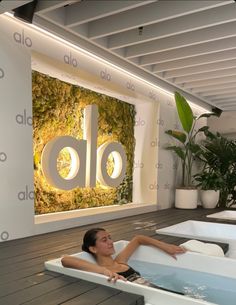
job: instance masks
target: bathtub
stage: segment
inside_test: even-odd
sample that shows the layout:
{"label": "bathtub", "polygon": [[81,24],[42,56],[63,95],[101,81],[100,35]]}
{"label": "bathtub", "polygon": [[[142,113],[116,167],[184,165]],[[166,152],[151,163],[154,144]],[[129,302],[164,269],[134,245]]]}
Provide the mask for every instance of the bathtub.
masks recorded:
{"label": "bathtub", "polygon": [[236,211],[229,210],[225,210],[221,212],[220,212],[207,215],[207,217],[212,218],[220,219],[229,220],[235,220],[236,222]]}
{"label": "bathtub", "polygon": [[225,256],[236,259],[236,225],[206,222],[189,220],[188,221],[182,222],[178,224],[156,230],[156,233],[160,234],[176,236],[184,237],[194,239],[198,239],[210,241],[221,242],[229,244],[229,250]]}
{"label": "bathtub", "polygon": [[[236,260],[233,260],[220,257],[211,257],[195,253],[188,252],[178,256],[177,260],[174,259],[160,250],[155,248],[144,246],[140,246],[135,252],[130,259],[129,262],[135,261],[140,263],[157,262],[162,265],[173,267],[182,268],[194,271],[206,272],[213,275],[219,275],[224,276],[235,281],[236,279]],[[158,289],[140,285],[135,283],[126,282],[119,280],[115,283],[108,282],[106,277],[100,274],[82,271],[69,268],[64,268],[61,264],[61,258],[56,259],[45,262],[45,266],[48,270],[61,273],[70,276],[112,287],[124,291],[144,296],[145,302],[146,305],[200,305],[200,304],[204,305],[217,304],[200,300],[170,292],[165,291]],[[79,257],[95,263],[93,257],[87,253],[82,252],[74,254],[75,257]],[[116,252],[118,254],[123,247],[127,245],[128,241],[119,241],[114,244]]]}

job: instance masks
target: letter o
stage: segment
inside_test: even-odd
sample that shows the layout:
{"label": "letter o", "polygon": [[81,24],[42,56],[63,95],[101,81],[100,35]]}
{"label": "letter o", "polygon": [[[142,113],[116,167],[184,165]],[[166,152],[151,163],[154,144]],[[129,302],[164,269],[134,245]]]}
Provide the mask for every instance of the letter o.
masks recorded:
{"label": "letter o", "polygon": [[77,65],[77,61],[74,57],[72,60],[72,63],[73,67],[77,67],[78,63]]}
{"label": "letter o", "polygon": [[64,62],[67,64],[69,64],[69,59],[68,55],[64,55]]}
{"label": "letter o", "polygon": [[27,119],[27,124],[30,126],[32,126],[33,122],[33,118],[30,116],[28,116]]}
{"label": "letter o", "polygon": [[7,160],[7,156],[4,152],[0,152],[0,162],[5,162]]}
{"label": "letter o", "polygon": [[25,43],[27,47],[31,47],[32,45],[32,40],[28,37],[26,37],[25,42]]}
{"label": "letter o", "polygon": [[31,191],[29,193],[29,198],[30,200],[34,200],[34,193],[35,192]]}
{"label": "letter o", "polygon": [[21,201],[26,200],[26,196],[25,192],[19,192],[18,195],[18,199]]}
{"label": "letter o", "polygon": [[101,78],[104,79],[105,77],[105,73],[106,72],[102,71],[100,73]]}
{"label": "letter o", "polygon": [[[49,184],[59,189],[68,190],[78,187],[85,187],[86,160],[86,140],[78,140],[70,136],[58,136],[52,140],[47,143],[43,150],[41,159],[42,169],[43,173]],[[67,178],[62,178],[57,169],[57,159],[60,151],[64,148],[68,148],[70,152],[71,158],[71,169]]]}
{"label": "letter o", "polygon": [[1,236],[1,240],[4,241],[8,240],[9,237],[9,233],[7,231],[3,231],[0,236]]}
{"label": "letter o", "polygon": [[1,67],[0,69],[0,80],[2,77],[3,79],[5,74],[3,69]]}
{"label": "letter o", "polygon": [[[123,147],[120,143],[116,142],[111,142],[113,143],[106,143],[100,146],[97,152],[97,161],[98,159],[97,168],[97,178],[100,183],[106,186],[115,187],[117,187],[123,180],[125,176],[126,172],[126,155]],[[110,177],[109,175],[106,168],[108,156],[112,153],[114,159],[115,165],[112,175]]]}

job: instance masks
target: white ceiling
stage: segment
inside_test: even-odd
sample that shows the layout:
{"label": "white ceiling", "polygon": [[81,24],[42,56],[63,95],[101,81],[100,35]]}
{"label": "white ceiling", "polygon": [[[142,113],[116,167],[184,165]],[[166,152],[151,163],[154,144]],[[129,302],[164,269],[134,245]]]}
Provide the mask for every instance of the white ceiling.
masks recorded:
{"label": "white ceiling", "polygon": [[[134,73],[149,79],[162,86],[184,91],[202,101],[225,111],[231,111],[236,110],[236,4],[234,0],[208,1],[177,0],[173,1],[163,0],[128,1],[76,0],[59,1],[55,0],[39,0],[37,5],[33,23],[61,36]],[[30,1],[12,1],[3,0],[0,4],[0,13],[14,8]]]}

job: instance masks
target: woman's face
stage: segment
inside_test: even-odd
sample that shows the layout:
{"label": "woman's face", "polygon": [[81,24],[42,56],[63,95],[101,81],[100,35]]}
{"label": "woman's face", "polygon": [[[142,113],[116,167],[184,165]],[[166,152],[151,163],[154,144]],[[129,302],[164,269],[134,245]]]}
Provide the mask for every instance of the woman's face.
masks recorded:
{"label": "woman's face", "polygon": [[94,248],[93,246],[95,254],[98,255],[109,256],[115,253],[114,247],[113,245],[113,241],[110,234],[108,232],[104,231],[99,231],[96,235],[96,244]]}

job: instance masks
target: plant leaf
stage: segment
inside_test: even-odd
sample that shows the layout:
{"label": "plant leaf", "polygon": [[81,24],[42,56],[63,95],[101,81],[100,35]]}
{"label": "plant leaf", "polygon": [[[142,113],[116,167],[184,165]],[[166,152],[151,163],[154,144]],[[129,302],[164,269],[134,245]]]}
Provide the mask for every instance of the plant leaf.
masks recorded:
{"label": "plant leaf", "polygon": [[175,92],[175,97],[176,105],[178,113],[179,118],[181,123],[184,130],[188,133],[190,132],[192,127],[194,118],[192,110],[185,98],[179,93],[177,92]]}
{"label": "plant leaf", "polygon": [[186,140],[186,134],[180,131],[172,130],[168,130],[166,131],[165,132],[165,133],[173,137],[178,140],[182,143],[184,144]]}
{"label": "plant leaf", "polygon": [[168,150],[172,150],[173,151],[183,160],[185,159],[185,155],[183,149],[181,147],[175,146],[170,146],[165,148]]}
{"label": "plant leaf", "polygon": [[189,142],[188,145],[189,143],[189,149],[193,154],[197,154],[199,152],[200,154],[201,149],[199,145],[194,143]]}

